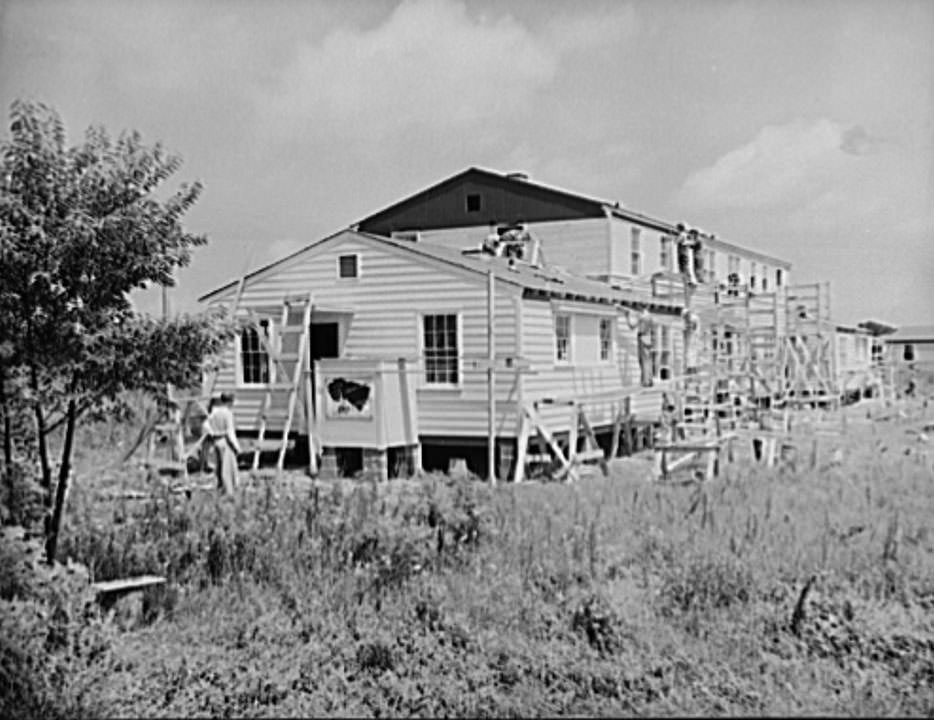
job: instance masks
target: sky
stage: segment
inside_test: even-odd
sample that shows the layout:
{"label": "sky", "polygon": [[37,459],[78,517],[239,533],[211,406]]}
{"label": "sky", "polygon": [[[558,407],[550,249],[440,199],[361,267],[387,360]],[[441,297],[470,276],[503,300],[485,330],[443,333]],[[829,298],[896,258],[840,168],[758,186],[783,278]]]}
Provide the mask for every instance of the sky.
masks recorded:
{"label": "sky", "polygon": [[[723,239],[790,260],[796,282],[831,281],[834,316],[847,323],[873,318],[899,325],[930,324],[934,315],[934,3],[929,0],[612,0],[267,0],[183,1],[0,0],[0,104],[5,110],[16,97],[45,103],[59,111],[75,144],[90,124],[137,130],[185,158],[172,184],[199,179],[206,187],[185,226],[209,237],[169,294],[173,311],[198,311],[197,297],[471,166],[528,173],[532,180],[598,197],[667,220],[697,226]],[[158,290],[134,298],[141,310],[159,312]]]}

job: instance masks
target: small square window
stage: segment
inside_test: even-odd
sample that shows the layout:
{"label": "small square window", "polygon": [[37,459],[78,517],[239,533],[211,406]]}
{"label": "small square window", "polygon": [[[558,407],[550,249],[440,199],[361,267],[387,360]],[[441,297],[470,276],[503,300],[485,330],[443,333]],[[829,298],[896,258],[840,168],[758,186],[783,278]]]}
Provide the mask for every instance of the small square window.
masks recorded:
{"label": "small square window", "polygon": [[481,195],[476,193],[471,193],[466,195],[466,211],[470,213],[481,211]]}
{"label": "small square window", "polygon": [[359,275],[358,258],[358,254],[350,254],[348,255],[341,255],[338,259],[338,274],[339,278],[357,278]]}

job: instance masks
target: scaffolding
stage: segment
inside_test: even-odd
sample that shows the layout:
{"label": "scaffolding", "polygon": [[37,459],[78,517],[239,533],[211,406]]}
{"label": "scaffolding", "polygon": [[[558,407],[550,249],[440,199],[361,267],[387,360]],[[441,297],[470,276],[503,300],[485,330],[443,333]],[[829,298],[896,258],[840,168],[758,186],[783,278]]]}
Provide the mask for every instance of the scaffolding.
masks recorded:
{"label": "scaffolding", "polygon": [[829,283],[812,284],[792,286],[787,289],[785,299],[785,333],[782,345],[783,387],[779,399],[780,403],[792,408],[815,407],[839,408],[841,403],[841,392],[838,386],[836,368],[836,354],[834,350],[834,327],[831,321]]}

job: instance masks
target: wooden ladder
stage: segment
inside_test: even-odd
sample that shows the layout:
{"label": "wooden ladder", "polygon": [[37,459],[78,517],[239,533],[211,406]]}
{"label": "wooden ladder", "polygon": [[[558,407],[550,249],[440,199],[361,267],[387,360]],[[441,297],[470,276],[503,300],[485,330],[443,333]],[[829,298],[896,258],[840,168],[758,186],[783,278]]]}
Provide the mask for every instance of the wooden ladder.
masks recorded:
{"label": "wooden ladder", "polygon": [[[267,352],[277,371],[288,379],[281,381],[273,381],[271,376],[267,385],[260,411],[259,431],[253,458],[252,469],[257,471],[265,437],[270,421],[284,421],[277,463],[277,471],[282,471],[300,389],[302,385],[306,359],[309,353],[309,338],[312,309],[312,298],[309,294],[296,298],[286,298],[283,303],[282,319],[272,347],[266,345]],[[301,312],[298,323],[295,322],[295,309],[301,305]],[[298,337],[297,347],[289,339]],[[308,412],[311,408],[306,408],[306,421]]]}

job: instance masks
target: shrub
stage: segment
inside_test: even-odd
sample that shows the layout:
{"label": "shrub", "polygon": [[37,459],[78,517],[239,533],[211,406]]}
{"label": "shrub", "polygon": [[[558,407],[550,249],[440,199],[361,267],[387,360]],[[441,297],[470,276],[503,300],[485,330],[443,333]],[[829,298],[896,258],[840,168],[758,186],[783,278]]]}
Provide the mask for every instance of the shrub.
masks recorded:
{"label": "shrub", "polygon": [[666,613],[725,608],[750,601],[756,594],[753,574],[741,560],[732,555],[713,555],[689,554],[682,562],[666,567],[661,580],[660,594],[662,611]]}
{"label": "shrub", "polygon": [[0,601],[0,689],[0,717],[58,717],[94,715],[99,711],[93,704],[91,692],[96,670],[102,666],[111,642],[111,629],[97,614],[86,568],[75,564],[47,566],[43,561],[44,548],[38,539],[27,540],[22,528],[5,528],[0,546],[0,575],[4,579]]}
{"label": "shrub", "polygon": [[41,522],[45,514],[45,508],[43,502],[44,493],[37,480],[36,474],[31,464],[14,462],[3,469],[0,479],[0,524],[20,526],[31,530],[36,529],[41,531],[42,527]]}
{"label": "shrub", "polygon": [[571,626],[573,631],[583,636],[591,647],[604,654],[611,654],[619,650],[622,644],[623,634],[620,630],[621,620],[613,610],[605,598],[599,594],[591,593],[573,608]]}

